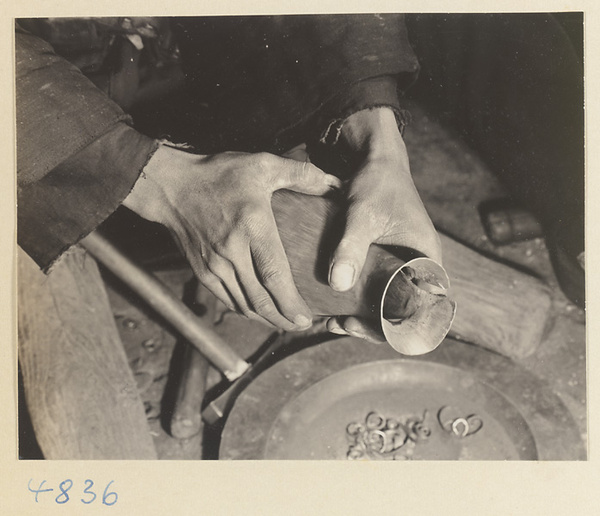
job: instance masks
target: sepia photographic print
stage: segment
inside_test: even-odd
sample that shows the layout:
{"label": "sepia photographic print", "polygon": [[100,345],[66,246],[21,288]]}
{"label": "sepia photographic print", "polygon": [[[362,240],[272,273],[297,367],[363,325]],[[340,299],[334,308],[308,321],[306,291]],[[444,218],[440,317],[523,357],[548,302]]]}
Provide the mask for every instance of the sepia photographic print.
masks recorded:
{"label": "sepia photographic print", "polygon": [[584,215],[584,15],[573,12],[262,15],[239,16],[16,18],[14,24],[17,182],[18,452],[19,460],[99,460],[586,461],[588,457]]}

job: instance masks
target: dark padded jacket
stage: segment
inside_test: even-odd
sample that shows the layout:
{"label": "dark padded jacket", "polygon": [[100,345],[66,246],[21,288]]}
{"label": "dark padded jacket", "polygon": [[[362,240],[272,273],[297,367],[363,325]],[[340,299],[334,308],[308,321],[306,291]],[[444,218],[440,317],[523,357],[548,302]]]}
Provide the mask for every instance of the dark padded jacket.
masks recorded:
{"label": "dark padded jacket", "polygon": [[[401,126],[406,120],[397,95],[416,78],[418,64],[407,38],[403,17],[399,15],[320,15],[316,16],[286,16],[181,18],[169,20],[178,41],[191,100],[188,111],[203,108],[211,121],[210,142],[205,146],[213,152],[232,150],[281,152],[293,144],[311,140],[333,141],[339,124],[353,112],[378,106],[393,107]],[[18,193],[18,243],[44,269],[48,269],[60,254],[89,233],[113,213],[127,195],[159,143],[133,129],[128,115],[114,102],[89,81],[77,67],[55,53],[52,47],[38,35],[17,28],[16,41],[17,149]]]}

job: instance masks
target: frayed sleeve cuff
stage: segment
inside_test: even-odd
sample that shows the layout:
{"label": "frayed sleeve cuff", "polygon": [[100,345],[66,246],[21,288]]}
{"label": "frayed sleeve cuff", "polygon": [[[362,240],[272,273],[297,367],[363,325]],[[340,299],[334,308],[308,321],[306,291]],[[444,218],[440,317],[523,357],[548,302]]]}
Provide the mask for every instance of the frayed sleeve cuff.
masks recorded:
{"label": "frayed sleeve cuff", "polygon": [[400,106],[397,83],[393,76],[382,76],[361,81],[349,87],[345,92],[340,94],[330,101],[321,111],[315,121],[315,128],[320,143],[324,144],[335,145],[338,140],[345,121],[351,115],[359,111],[381,107],[389,107],[395,114],[400,131],[403,132],[404,128],[410,121],[410,113]]}
{"label": "frayed sleeve cuff", "polygon": [[129,193],[143,169],[159,146],[158,142],[139,133],[121,121],[109,131],[53,169],[41,179],[18,188],[18,243],[43,270],[47,271],[61,254],[92,231],[114,212]]}

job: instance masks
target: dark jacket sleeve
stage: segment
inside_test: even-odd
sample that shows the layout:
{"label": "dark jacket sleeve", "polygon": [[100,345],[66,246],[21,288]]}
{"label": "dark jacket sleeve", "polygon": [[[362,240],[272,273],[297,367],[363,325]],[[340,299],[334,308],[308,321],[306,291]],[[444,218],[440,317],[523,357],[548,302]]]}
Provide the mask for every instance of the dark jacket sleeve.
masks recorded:
{"label": "dark jacket sleeve", "polygon": [[190,19],[179,19],[176,23],[186,75],[199,98],[205,99],[213,115],[215,131],[222,139],[222,150],[233,142],[236,150],[251,151],[270,147],[274,150],[285,150],[287,145],[301,141],[316,133],[322,136],[331,124],[357,110],[384,105],[391,107],[401,116],[398,93],[412,83],[418,71],[418,63],[409,43],[402,15],[319,15],[312,16],[223,17]]}
{"label": "dark jacket sleeve", "polygon": [[47,269],[61,253],[91,231],[113,212],[127,195],[156,146],[156,142],[138,133],[127,125],[128,117],[120,108],[101,92],[75,67],[56,55],[48,44],[33,35],[16,30],[17,188],[18,204],[18,243],[42,268]]}

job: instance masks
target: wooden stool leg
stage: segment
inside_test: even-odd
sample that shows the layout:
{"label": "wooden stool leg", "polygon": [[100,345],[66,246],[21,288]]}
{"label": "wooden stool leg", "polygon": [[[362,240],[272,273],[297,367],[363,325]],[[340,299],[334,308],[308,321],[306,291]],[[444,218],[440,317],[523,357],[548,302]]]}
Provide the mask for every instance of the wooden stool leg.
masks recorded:
{"label": "wooden stool leg", "polygon": [[157,459],[156,453],[137,388],[113,318],[104,285],[95,261],[79,248],[74,248],[61,258],[49,275],[44,275],[25,253],[19,249],[18,264],[18,296],[19,358],[22,369],[26,400],[37,439],[46,459]]}

